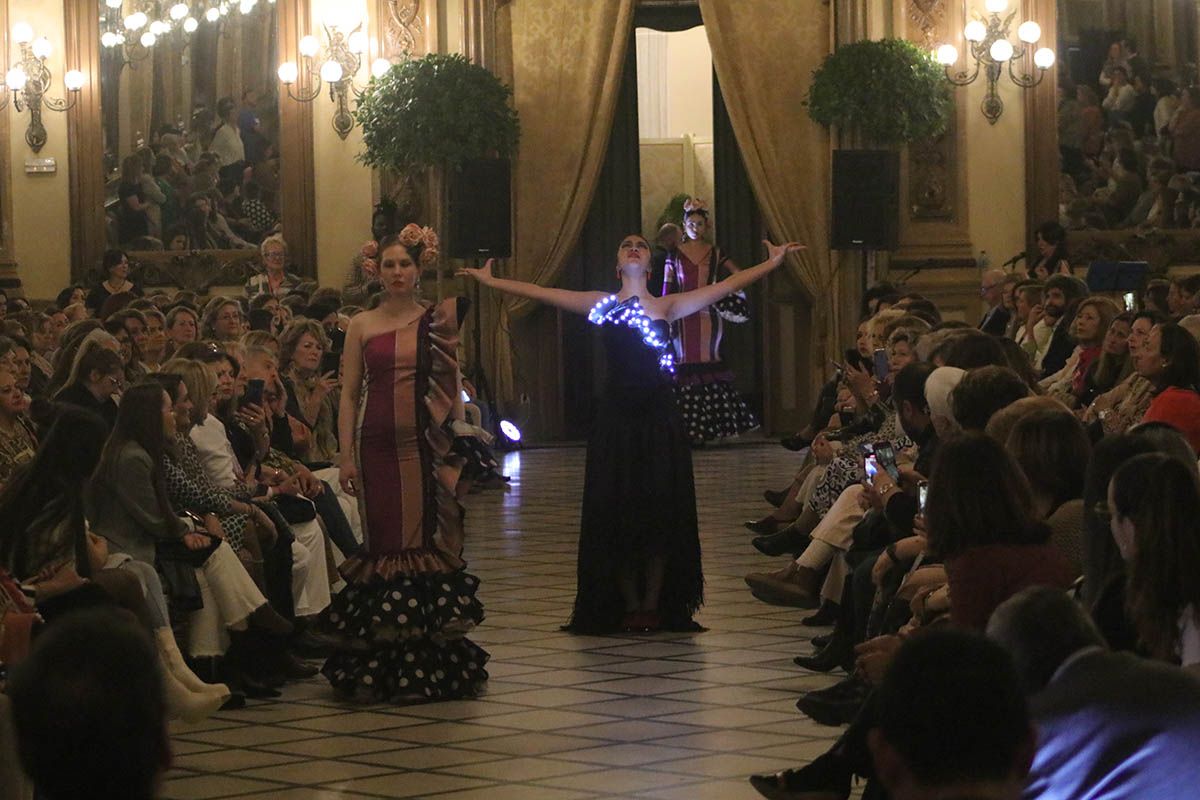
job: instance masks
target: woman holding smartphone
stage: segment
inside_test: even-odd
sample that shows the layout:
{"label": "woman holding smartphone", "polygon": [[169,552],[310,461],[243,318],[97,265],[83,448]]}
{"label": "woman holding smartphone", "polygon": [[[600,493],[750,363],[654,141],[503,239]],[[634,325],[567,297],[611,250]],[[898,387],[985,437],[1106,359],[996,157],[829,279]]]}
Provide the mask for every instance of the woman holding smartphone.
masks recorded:
{"label": "woman holding smartphone", "polygon": [[280,338],[280,374],[288,395],[288,413],[303,424],[307,431],[307,444],[301,448],[302,460],[308,463],[331,463],[335,461],[338,450],[336,427],[335,391],[339,385],[336,369],[327,369],[330,365],[325,356],[330,353],[331,345],[323,327],[316,320],[298,319],[289,324]]}

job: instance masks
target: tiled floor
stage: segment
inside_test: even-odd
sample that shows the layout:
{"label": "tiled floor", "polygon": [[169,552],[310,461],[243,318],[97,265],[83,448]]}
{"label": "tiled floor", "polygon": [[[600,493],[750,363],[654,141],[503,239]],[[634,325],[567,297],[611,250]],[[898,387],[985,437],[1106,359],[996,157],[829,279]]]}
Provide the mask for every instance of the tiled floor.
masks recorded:
{"label": "tiled floor", "polygon": [[709,630],[701,634],[593,637],[560,633],[574,595],[576,541],[584,455],[583,448],[542,449],[509,454],[504,470],[514,478],[510,491],[473,495],[469,501],[467,558],[479,578],[488,618],[472,638],[491,652],[489,691],[480,699],[411,707],[351,706],[337,700],[320,679],[288,687],[280,700],[258,703],[196,725],[172,725],[175,766],[164,786],[163,797],[181,800],[234,797],[288,800],[425,797],[497,800],[620,797],[696,799],[756,797],[745,776],[797,765],[824,751],[839,731],[807,721],[793,706],[801,691],[828,686],[835,679],[803,671],[790,663],[793,655],[810,650],[805,641],[814,631],[798,625],[803,612],[767,606],[752,599],[741,579],[745,572],[774,563],[755,553],[740,521],[764,513],[761,488],[781,486],[796,460],[775,444],[704,449],[695,456],[707,603],[699,619]]}

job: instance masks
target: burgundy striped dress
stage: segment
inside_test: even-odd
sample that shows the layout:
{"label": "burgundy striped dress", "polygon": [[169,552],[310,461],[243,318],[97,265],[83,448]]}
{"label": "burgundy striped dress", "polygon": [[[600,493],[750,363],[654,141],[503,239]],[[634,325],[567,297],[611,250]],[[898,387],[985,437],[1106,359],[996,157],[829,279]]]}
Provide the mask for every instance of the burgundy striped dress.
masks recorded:
{"label": "burgundy striped dress", "polygon": [[462,557],[464,512],[456,492],[463,459],[451,452],[452,434],[448,431],[457,392],[457,331],[467,302],[453,297],[432,308],[409,326],[371,337],[363,343],[365,386],[356,427],[356,456],[359,478],[359,502],[364,534],[364,552],[349,559],[340,569],[348,585],[335,597],[328,613],[329,622],[360,645],[329,658],[322,672],[344,694],[360,692],[373,700],[410,702],[475,696],[487,679],[487,653],[464,637],[484,616],[475,594],[479,580],[466,572]]}

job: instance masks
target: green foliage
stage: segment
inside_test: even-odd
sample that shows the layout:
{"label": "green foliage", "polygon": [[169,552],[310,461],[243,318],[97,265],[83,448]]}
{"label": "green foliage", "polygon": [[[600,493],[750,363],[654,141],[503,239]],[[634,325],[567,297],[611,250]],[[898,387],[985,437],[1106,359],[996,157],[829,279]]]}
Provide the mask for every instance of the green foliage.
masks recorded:
{"label": "green foliage", "polygon": [[885,39],[877,41],[862,41],[840,47],[827,57],[816,71],[805,103],[813,120],[826,127],[834,126],[858,132],[869,144],[888,146],[934,137],[945,131],[951,108],[950,87],[941,68],[930,55],[911,42],[899,39]]}
{"label": "green foliage", "polygon": [[657,230],[667,223],[672,223],[682,227],[683,218],[684,204],[690,196],[685,193],[673,196],[660,215],[656,223],[656,230],[647,233],[652,237],[657,234]]}
{"label": "green foliage", "polygon": [[511,89],[485,68],[473,64],[463,55],[430,54],[422,58],[395,65],[380,78],[373,78],[353,113],[362,127],[365,150],[358,158],[364,164],[399,172],[435,167],[453,169],[470,159],[509,155],[515,150],[519,137],[519,125],[516,112],[509,103]]}

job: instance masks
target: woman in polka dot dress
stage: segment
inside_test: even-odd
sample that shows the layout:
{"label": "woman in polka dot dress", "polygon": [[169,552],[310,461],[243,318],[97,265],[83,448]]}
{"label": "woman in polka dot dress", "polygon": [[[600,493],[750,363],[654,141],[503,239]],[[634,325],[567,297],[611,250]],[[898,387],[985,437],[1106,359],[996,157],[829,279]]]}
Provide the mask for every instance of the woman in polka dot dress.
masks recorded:
{"label": "woman in polka dot dress", "polygon": [[[743,323],[749,320],[749,307],[745,292],[739,291],[728,295],[719,301],[672,324],[672,336],[677,366],[674,387],[677,403],[694,446],[756,429],[759,423],[733,385],[734,376],[722,360],[720,352],[725,323]],[[717,247],[706,239],[709,229],[709,213],[704,200],[690,198],[685,202],[684,241],[668,257],[665,265],[662,292],[663,297],[716,283],[740,268]]]}
{"label": "woman in polka dot dress", "polygon": [[327,620],[355,645],[329,658],[322,671],[339,693],[384,702],[418,702],[475,696],[485,684],[487,653],[464,636],[483,619],[483,608],[475,596],[479,580],[466,572],[462,557],[464,512],[456,494],[464,460],[454,440],[470,429],[463,427],[456,348],[466,300],[451,298],[429,308],[418,301],[420,266],[436,259],[436,234],[412,225],[379,245],[379,276],[386,294],[378,308],[355,316],[346,335],[339,429],[341,462],[339,479],[344,489],[359,499],[365,547],[340,568],[348,584],[332,601]]}

